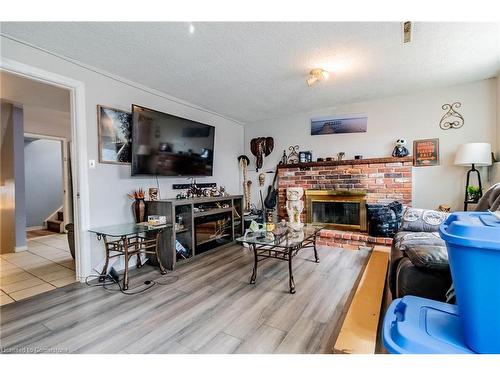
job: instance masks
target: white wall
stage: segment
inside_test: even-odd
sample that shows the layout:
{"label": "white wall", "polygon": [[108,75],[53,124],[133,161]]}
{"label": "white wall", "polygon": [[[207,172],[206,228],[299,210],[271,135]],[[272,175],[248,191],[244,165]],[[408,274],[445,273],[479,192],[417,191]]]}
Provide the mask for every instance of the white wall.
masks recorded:
{"label": "white wall", "polygon": [[[466,168],[453,166],[454,155],[458,145],[468,142],[491,142],[495,149],[497,141],[496,118],[497,94],[497,79],[491,79],[457,86],[339,106],[245,125],[245,140],[246,154],[251,158],[250,177],[253,183],[252,201],[259,202],[257,176],[255,172],[255,158],[250,154],[249,145],[252,138],[260,136],[273,136],[275,141],[275,149],[265,162],[263,170],[273,170],[280,159],[284,149],[291,145],[299,145],[301,150],[312,150],[314,160],[318,157],[334,156],[341,151],[345,152],[347,160],[358,154],[362,154],[365,158],[390,156],[396,139],[402,137],[407,139],[411,152],[413,139],[440,138],[441,166],[414,168],[414,181],[413,202],[414,206],[429,208],[434,208],[443,203],[449,204],[455,209],[462,209]],[[310,118],[332,115],[347,115],[349,114],[366,114],[368,118],[368,131],[365,133],[310,136]],[[457,101],[462,103],[461,111],[466,123],[461,129],[444,131],[439,128],[439,121],[444,113],[440,106]],[[267,184],[272,179],[267,174]],[[321,90],[320,86],[310,88]]]}
{"label": "white wall", "polygon": [[31,227],[42,226],[45,220],[53,213],[63,205],[64,196],[63,193],[63,174],[62,145],[60,141],[54,140],[25,138],[24,144],[25,180],[26,227]]}
{"label": "white wall", "polygon": [[[214,168],[214,176],[210,178],[198,178],[198,182],[216,182],[220,185],[225,185],[229,192],[235,194],[240,193],[237,156],[243,152],[243,126],[216,114],[201,110],[192,105],[183,104],[181,100],[169,100],[149,90],[144,90],[103,75],[42,51],[1,37],[1,56],[84,82],[85,86],[87,133],[87,150],[89,159],[98,160],[96,106],[100,104],[129,111],[132,103],[216,126],[216,138]],[[96,169],[89,169],[90,227],[130,222],[134,220],[127,195],[132,189],[153,187],[157,185],[154,178],[130,178],[130,165],[121,166],[108,164],[97,164]],[[160,178],[161,198],[173,197],[178,193],[171,189],[172,183],[186,183],[187,179],[171,178]],[[92,238],[92,266],[97,265],[103,257],[103,244]],[[147,62],[136,69],[147,69]]]}

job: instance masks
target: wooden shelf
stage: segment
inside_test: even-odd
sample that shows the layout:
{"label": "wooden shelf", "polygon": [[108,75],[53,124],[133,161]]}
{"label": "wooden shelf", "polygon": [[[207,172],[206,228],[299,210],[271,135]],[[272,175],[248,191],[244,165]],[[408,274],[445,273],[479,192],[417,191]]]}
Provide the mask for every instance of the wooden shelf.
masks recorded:
{"label": "wooden shelf", "polygon": [[191,228],[189,227],[187,228],[186,228],[175,231],[176,234],[178,234],[186,232],[191,231]]}
{"label": "wooden shelf", "polygon": [[195,212],[193,213],[193,217],[198,217],[207,216],[220,213],[229,212],[233,210],[233,207],[226,207],[228,208],[213,209],[205,210],[207,211]]}
{"label": "wooden shelf", "polygon": [[288,164],[282,164],[278,165],[278,169],[297,168],[305,168],[310,167],[329,166],[348,165],[371,164],[375,164],[403,162],[413,162],[412,156],[408,156],[399,158],[395,157],[378,158],[360,159],[354,159],[338,161],[338,160],[315,162],[304,163]]}

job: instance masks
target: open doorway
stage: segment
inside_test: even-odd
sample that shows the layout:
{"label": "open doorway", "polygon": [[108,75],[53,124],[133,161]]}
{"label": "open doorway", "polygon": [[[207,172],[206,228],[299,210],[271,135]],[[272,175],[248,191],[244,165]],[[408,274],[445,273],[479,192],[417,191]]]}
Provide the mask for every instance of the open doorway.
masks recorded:
{"label": "open doorway", "polygon": [[[15,116],[2,118],[2,128],[12,128],[12,142],[5,136],[2,141],[2,155],[10,150],[13,167],[13,204],[15,209],[11,211],[14,236],[12,243],[6,243],[2,237],[2,250],[0,255],[2,304],[12,302],[76,282],[75,246],[73,238],[73,204],[70,143],[72,138],[71,113],[71,94],[69,90],[0,70],[2,106],[10,109]],[[9,213],[2,210],[2,231],[4,226],[5,218]],[[12,143],[12,147],[4,150],[5,141]],[[67,232],[68,227],[70,231],[69,239]]]}

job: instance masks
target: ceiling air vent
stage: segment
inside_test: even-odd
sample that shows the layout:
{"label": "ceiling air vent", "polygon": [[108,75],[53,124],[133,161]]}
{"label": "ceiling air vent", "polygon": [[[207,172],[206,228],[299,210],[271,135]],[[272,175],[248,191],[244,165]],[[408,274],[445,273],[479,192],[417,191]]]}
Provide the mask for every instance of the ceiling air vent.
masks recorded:
{"label": "ceiling air vent", "polygon": [[403,43],[410,43],[412,39],[412,22],[410,21],[406,21],[402,23],[403,35]]}

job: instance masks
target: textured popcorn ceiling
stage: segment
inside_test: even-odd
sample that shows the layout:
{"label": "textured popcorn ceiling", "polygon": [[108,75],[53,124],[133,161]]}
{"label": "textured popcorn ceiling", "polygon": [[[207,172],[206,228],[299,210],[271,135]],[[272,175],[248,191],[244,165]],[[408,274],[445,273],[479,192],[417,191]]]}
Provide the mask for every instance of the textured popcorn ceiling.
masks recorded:
{"label": "textured popcorn ceiling", "polygon": [[[2,34],[79,61],[177,97],[245,123],[288,115],[344,103],[400,94],[428,88],[445,86],[492,77],[498,75],[500,60],[500,24],[484,23],[415,23],[413,42],[403,46],[400,23],[195,23],[195,33],[190,35],[188,23],[80,23],[1,23]],[[308,88],[305,82],[309,70],[318,67],[331,71],[331,79]]]}

